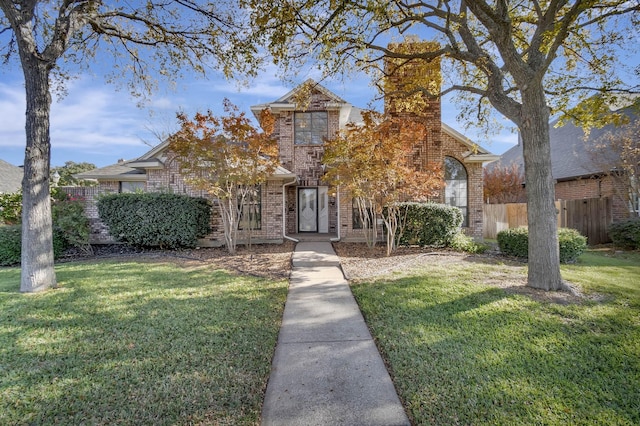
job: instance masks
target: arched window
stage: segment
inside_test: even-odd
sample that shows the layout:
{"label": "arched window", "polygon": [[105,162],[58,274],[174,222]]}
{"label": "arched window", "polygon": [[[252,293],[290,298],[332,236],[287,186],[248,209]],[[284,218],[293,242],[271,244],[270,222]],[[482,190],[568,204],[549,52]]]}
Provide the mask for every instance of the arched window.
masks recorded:
{"label": "arched window", "polygon": [[445,157],[444,161],[445,167],[445,204],[446,204],[458,207],[461,211],[463,216],[463,227],[468,227],[468,181],[466,169],[461,162],[451,157]]}

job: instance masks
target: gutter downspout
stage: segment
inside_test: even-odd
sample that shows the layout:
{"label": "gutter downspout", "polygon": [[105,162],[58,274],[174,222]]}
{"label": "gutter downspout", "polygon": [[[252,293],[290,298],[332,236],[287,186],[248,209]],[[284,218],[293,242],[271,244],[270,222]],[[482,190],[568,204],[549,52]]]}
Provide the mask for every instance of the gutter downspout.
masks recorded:
{"label": "gutter downspout", "polygon": [[341,232],[340,234],[341,225],[340,216],[341,218],[340,211],[340,187],[339,184],[336,188],[336,196],[337,218],[337,237],[333,238],[330,239],[331,242],[339,242],[341,239]]}
{"label": "gutter downspout", "polygon": [[287,183],[283,183],[283,196],[282,219],[282,232],[283,238],[297,243],[300,241],[296,239],[286,235],[286,187],[293,184],[297,183],[297,177],[294,177],[292,181]]}

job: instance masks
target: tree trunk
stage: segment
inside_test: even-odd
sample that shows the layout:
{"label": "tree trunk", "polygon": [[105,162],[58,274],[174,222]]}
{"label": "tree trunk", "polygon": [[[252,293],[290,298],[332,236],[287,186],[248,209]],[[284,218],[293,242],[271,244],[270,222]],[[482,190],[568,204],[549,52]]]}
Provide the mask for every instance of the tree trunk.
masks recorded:
{"label": "tree trunk", "polygon": [[225,245],[230,254],[236,254],[237,238],[237,231],[238,225],[237,218],[238,214],[234,211],[238,209],[233,204],[233,200],[230,198],[224,198],[218,200],[219,211],[223,222]]}
{"label": "tree trunk", "polygon": [[546,290],[559,290],[562,284],[559,265],[559,251],[557,227],[557,214],[555,204],[554,180],[552,176],[549,131],[549,109],[546,104],[544,94],[541,87],[523,91],[522,116],[519,124],[522,139],[527,199],[528,232],[528,286]]}
{"label": "tree trunk", "polygon": [[29,59],[22,57],[26,92],[26,144],[24,166],[24,176],[22,184],[23,201],[22,224],[21,279],[20,292],[36,292],[57,286],[54,265],[49,177],[50,163],[50,118],[51,96],[49,90],[49,66],[31,55]]}

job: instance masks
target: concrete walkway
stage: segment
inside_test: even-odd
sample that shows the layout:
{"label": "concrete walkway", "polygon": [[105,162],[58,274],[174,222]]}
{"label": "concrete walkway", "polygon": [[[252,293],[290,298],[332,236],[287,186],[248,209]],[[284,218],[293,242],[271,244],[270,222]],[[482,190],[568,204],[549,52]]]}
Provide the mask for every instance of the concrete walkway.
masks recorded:
{"label": "concrete walkway", "polygon": [[339,260],[329,242],[302,242],[297,244],[294,254],[290,286],[262,412],[262,426],[283,425],[385,425],[410,425],[388,373],[339,266]]}

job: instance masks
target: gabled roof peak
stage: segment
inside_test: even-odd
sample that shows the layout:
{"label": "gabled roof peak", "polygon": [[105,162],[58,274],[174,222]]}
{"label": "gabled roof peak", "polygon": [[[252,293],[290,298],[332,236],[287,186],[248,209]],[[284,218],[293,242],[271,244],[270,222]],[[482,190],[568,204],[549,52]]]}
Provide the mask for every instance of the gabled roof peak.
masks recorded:
{"label": "gabled roof peak", "polygon": [[330,98],[333,101],[339,103],[349,103],[344,100],[313,79],[310,78],[305,81],[296,87],[280,98],[274,101],[273,103],[280,103],[287,102],[293,97],[300,92],[306,87],[309,87],[313,90],[315,90]]}

